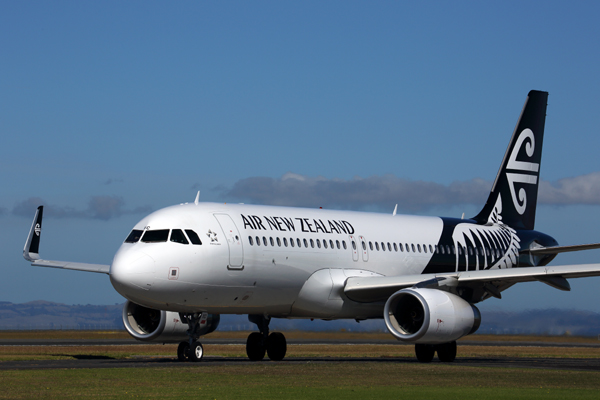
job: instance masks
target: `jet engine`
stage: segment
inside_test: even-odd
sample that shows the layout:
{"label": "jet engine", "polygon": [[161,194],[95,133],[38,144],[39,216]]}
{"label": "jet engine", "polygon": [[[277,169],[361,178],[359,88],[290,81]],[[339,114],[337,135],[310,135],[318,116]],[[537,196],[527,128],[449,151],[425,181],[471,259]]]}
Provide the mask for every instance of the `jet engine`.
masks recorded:
{"label": "jet engine", "polygon": [[403,289],[390,296],[385,305],[384,312],[385,323],[390,332],[400,341],[411,343],[436,344],[451,342],[476,331],[479,327],[481,320],[480,312],[477,308],[458,296],[438,289],[416,288]]}
{"label": "jet engine", "polygon": [[[123,322],[127,332],[137,340],[167,343],[174,343],[188,340],[187,330],[189,328],[187,323],[182,322],[179,313],[152,309],[127,301],[124,306],[122,314]],[[200,336],[213,332],[218,327],[221,317],[217,314],[209,314],[205,323],[200,325],[200,329],[196,333]]]}

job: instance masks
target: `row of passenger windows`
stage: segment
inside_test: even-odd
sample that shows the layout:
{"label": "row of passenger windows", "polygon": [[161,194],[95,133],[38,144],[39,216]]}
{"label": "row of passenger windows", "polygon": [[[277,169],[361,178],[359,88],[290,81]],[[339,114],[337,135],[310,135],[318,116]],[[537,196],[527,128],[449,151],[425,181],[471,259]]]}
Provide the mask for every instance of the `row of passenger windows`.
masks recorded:
{"label": "row of passenger windows", "polygon": [[[326,240],[315,239],[317,240],[308,239],[290,238],[288,242],[287,238],[280,239],[279,236],[275,238],[271,237],[267,240],[263,235],[262,240],[262,245],[266,246],[270,245],[274,247],[276,242],[278,247],[284,246],[285,247],[302,247],[309,248],[309,244],[311,248],[322,248],[320,247],[335,249],[337,246],[337,249],[347,249],[347,245],[344,240],[340,241]],[[256,236],[254,241],[253,237],[249,236],[248,239],[251,246],[253,246],[256,241],[256,246],[261,246],[261,237]]]}
{"label": "row of passenger windows", "polygon": [[135,243],[141,240],[141,242],[150,243],[166,242],[168,241],[183,244],[189,244],[190,242],[195,245],[201,245],[202,243],[198,235],[193,230],[185,229],[185,235],[182,229],[175,229],[171,230],[167,229],[153,230],[149,230],[143,231],[134,229],[125,240],[125,243]]}
{"label": "row of passenger windows", "polygon": [[[437,245],[399,243],[369,242],[369,247],[371,251],[375,250],[388,251],[392,252],[392,247],[395,252],[401,251],[399,252],[428,253],[456,255],[456,250],[459,255],[465,255],[474,256],[495,254],[498,258],[501,256],[501,248],[475,247],[458,245],[457,250],[452,246],[448,245]],[[364,241],[362,241],[363,250],[366,250],[366,245]]]}
{"label": "row of passenger windows", "polygon": [[[284,237],[283,239],[270,237],[257,237],[248,236],[249,245],[254,246],[255,242],[257,246],[276,246],[293,247],[316,248],[347,249],[346,241],[320,240],[292,238],[288,239]],[[422,253],[428,253],[456,255],[456,249],[449,245],[434,245],[407,243],[373,242],[369,241],[369,247],[371,251],[386,251]],[[458,245],[458,255],[465,255],[474,256],[495,254],[497,258],[501,256],[501,248],[475,247],[469,246],[465,247]],[[368,250],[365,241],[361,241],[363,250]],[[356,247],[355,242],[351,241],[351,245],[355,251]]]}

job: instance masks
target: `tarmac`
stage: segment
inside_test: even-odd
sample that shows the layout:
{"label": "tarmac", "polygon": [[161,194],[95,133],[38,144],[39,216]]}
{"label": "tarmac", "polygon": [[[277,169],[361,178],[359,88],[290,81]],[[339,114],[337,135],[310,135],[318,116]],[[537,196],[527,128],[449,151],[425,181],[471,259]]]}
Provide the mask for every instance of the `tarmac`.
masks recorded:
{"label": "tarmac", "polygon": [[[195,363],[178,361],[175,356],[139,356],[126,359],[120,359],[104,356],[95,356],[82,354],[71,359],[61,360],[38,360],[4,361],[0,362],[0,370],[68,369],[121,368],[192,367],[203,368],[213,366],[242,365],[269,365],[319,363],[400,363],[413,364],[419,362],[413,357],[359,357],[353,358],[337,357],[286,358],[282,361],[276,362],[268,360],[253,362],[244,358],[230,357],[205,356],[201,362]],[[459,341],[459,355],[455,361],[444,365],[502,368],[526,368],[583,371],[600,371],[600,359],[590,358],[538,358],[504,357],[491,358],[477,357],[460,357],[460,346],[474,345],[478,346],[569,347],[579,347],[598,348],[600,344],[592,343],[587,344],[575,343],[527,342],[468,341]],[[130,339],[104,340],[81,340],[5,339],[0,341],[0,346],[86,346],[145,345],[146,343]],[[394,340],[332,340],[296,339],[287,341],[289,345],[313,344],[342,345],[357,344],[386,344],[403,345]],[[202,344],[246,344],[244,339],[203,339]],[[440,363],[434,359],[433,364]]]}

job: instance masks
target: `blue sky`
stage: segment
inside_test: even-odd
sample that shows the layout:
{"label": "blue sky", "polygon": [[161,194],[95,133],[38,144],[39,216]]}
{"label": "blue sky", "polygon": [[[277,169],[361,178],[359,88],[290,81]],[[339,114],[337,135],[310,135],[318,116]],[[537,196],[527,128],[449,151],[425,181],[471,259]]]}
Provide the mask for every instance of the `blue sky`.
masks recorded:
{"label": "blue sky", "polygon": [[[598,157],[600,114],[600,55],[597,50],[599,2],[432,2],[413,4],[398,2],[177,2],[0,2],[0,249],[3,277],[0,283],[0,301],[22,302],[40,299],[75,304],[108,304],[122,301],[105,276],[30,267],[20,256],[36,205],[47,205],[41,251],[44,258],[108,264],[133,225],[151,210],[194,199],[197,189],[203,201],[294,204],[389,212],[397,202],[402,212],[446,216],[475,215],[483,204],[529,89],[550,92],[536,229],[552,234],[561,244],[600,242],[600,164]],[[573,292],[561,293],[540,283],[520,284],[504,293],[504,300],[484,302],[481,310],[559,307],[598,310],[600,278],[572,280]],[[559,256],[554,264],[600,262],[600,250]],[[356,181],[366,180],[378,190],[356,196]],[[286,185],[296,184],[306,196],[286,197]]]}

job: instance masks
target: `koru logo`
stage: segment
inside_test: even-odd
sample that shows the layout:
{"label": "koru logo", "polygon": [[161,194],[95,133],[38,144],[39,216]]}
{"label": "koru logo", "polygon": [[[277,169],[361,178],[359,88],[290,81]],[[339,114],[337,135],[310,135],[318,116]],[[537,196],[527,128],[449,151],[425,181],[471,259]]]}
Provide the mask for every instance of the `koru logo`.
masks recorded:
{"label": "koru logo", "polygon": [[217,235],[217,233],[209,229],[207,236],[210,238],[211,242],[218,242]]}
{"label": "koru logo", "polygon": [[515,208],[520,215],[524,214],[527,204],[527,195],[525,190],[522,186],[518,192],[518,198],[515,186],[516,183],[533,185],[537,184],[537,176],[539,172],[539,163],[535,163],[522,161],[517,161],[517,156],[524,145],[525,151],[528,157],[533,157],[535,149],[535,142],[534,133],[528,128],[521,132],[513,149],[510,155],[506,169],[520,172],[507,172],[506,175],[513,203]]}
{"label": "koru logo", "polygon": [[39,223],[36,223],[34,230],[35,234],[38,236],[40,236],[41,228]]}

